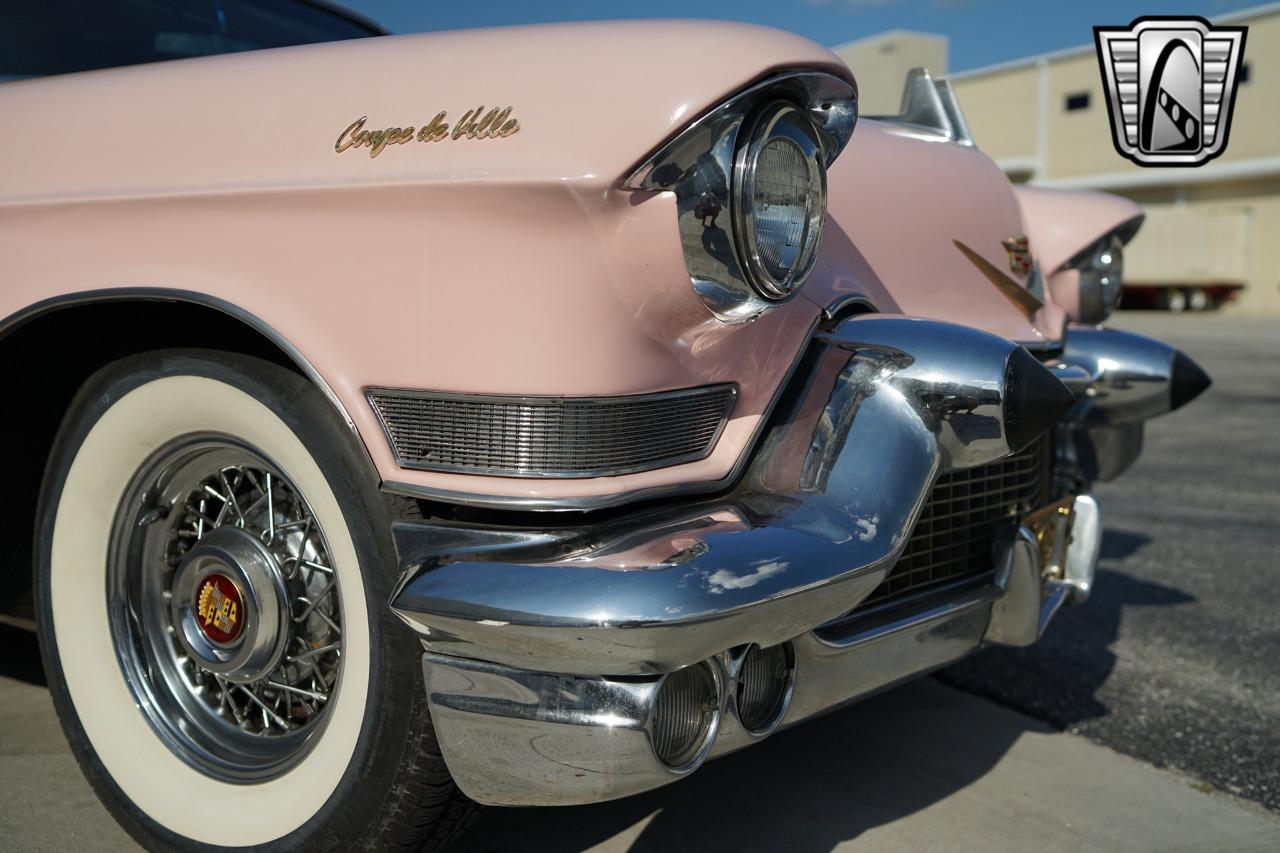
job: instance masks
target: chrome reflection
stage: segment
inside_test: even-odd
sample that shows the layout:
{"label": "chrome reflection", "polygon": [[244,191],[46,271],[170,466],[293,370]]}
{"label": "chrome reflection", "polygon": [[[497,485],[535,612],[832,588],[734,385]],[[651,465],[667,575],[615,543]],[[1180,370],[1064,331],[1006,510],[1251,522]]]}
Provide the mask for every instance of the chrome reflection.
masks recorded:
{"label": "chrome reflection", "polygon": [[1111,480],[1129,467],[1141,453],[1145,420],[1173,411],[1199,396],[1210,385],[1210,377],[1189,357],[1165,343],[1138,334],[1092,326],[1073,325],[1068,328],[1065,347],[1059,363],[1052,367],[1081,398],[1057,432],[1061,466],[1068,491],[1086,491],[1093,482]]}
{"label": "chrome reflection", "polygon": [[908,130],[936,135],[942,139],[972,147],[975,143],[952,84],[949,80],[934,80],[928,68],[918,67],[909,70],[905,79],[899,114],[866,116],[866,118],[887,123]]}
{"label": "chrome reflection", "polygon": [[725,322],[748,321],[778,303],[774,300],[792,294],[791,287],[770,299],[763,296],[752,284],[752,276],[742,267],[742,239],[726,214],[722,223],[717,219],[732,208],[735,162],[744,123],[758,106],[780,100],[792,104],[812,127],[821,167],[829,167],[850,139],[857,117],[856,93],[846,80],[822,72],[793,72],[774,76],[738,93],[702,116],[641,164],[623,184],[628,189],[674,192],[676,199],[680,237],[692,286],[715,316]]}
{"label": "chrome reflection", "polygon": [[[708,753],[700,750],[694,764],[751,745],[770,732],[790,726],[967,655],[985,641],[1023,644],[1041,636],[1058,607],[1071,601],[1070,588],[1092,578],[1101,526],[1093,522],[1077,530],[1067,553],[1067,576],[1044,581],[1035,535],[1025,528],[1018,529],[996,550],[994,573],[928,591],[907,611],[896,610],[843,619],[769,649],[738,647],[715,655],[723,669],[706,660],[689,669],[725,678],[724,706]],[[660,692],[672,676],[617,678],[552,674],[429,653],[423,659],[431,713],[450,772],[465,794],[483,803],[501,805],[567,805],[611,800],[667,784],[681,777],[663,764],[655,750],[654,719]],[[785,682],[784,693],[762,689],[781,677]],[[1085,505],[1096,506],[1087,495],[1076,498],[1078,518]],[[752,653],[770,652],[752,664]]]}
{"label": "chrome reflection", "polygon": [[444,520],[398,523],[394,529],[405,577],[392,605],[432,652],[480,658],[527,669],[594,675],[633,675],[670,672],[748,643],[773,646],[849,611],[879,584],[900,553],[939,472],[980,465],[1005,456],[1048,427],[1074,400],[1050,372],[1014,344],[986,333],[950,324],[883,316],[855,318],[816,337],[808,357],[809,372],[781,402],[742,481],[725,496],[675,508],[648,508],[590,523],[523,530]]}

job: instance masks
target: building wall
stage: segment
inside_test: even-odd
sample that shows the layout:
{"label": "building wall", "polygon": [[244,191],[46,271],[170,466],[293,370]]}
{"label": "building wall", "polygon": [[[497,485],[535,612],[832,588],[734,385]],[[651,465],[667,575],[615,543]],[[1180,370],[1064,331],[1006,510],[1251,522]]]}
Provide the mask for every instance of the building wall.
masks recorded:
{"label": "building wall", "polygon": [[[1093,45],[951,77],[978,145],[998,162],[1011,178],[1045,185],[1098,189],[1128,196],[1145,205],[1149,215],[1126,257],[1126,279],[1167,285],[1238,281],[1246,286],[1237,304],[1244,311],[1280,313],[1280,3],[1229,16],[1230,24],[1248,26],[1244,55],[1250,78],[1238,87],[1227,152],[1209,164],[1195,169],[1139,168],[1115,152],[1096,52]],[[1088,94],[1087,108],[1066,110],[1068,96]]]}
{"label": "building wall", "polygon": [[1040,76],[1038,68],[1031,66],[955,82],[958,95],[977,145],[991,157],[1013,171],[1020,168],[1028,171],[1033,168],[1038,155],[1037,128],[1040,118],[1037,113]]}
{"label": "building wall", "polygon": [[899,112],[904,81],[909,70],[918,67],[928,68],[935,77],[946,75],[948,40],[942,36],[904,31],[891,31],[886,33],[831,48],[854,72],[859,88],[859,109],[863,115],[893,115]]}

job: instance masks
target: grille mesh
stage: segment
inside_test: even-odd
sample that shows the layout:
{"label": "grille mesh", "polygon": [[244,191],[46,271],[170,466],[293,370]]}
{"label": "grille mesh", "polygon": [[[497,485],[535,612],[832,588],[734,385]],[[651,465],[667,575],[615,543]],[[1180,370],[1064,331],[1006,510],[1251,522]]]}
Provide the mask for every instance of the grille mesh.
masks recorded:
{"label": "grille mesh", "polygon": [[693,461],[709,454],[726,420],[737,392],[730,384],[647,395],[594,399],[475,396],[375,390],[369,396],[383,423],[399,463],[402,467],[508,476],[594,476],[622,474]]}
{"label": "grille mesh", "polygon": [[992,569],[994,541],[1000,522],[1021,517],[1049,502],[1051,483],[1051,444],[1045,436],[1020,453],[987,465],[946,474],[938,478],[902,556],[886,578],[858,608],[864,608],[941,582],[978,574]]}

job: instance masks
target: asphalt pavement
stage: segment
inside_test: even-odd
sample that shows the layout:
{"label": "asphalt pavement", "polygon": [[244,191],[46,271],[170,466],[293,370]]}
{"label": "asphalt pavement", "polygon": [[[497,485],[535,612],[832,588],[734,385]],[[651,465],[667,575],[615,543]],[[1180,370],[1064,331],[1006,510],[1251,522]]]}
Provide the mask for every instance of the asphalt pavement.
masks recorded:
{"label": "asphalt pavement", "polygon": [[[1062,612],[1042,644],[1027,650],[988,649],[961,665],[779,735],[749,750],[711,763],[686,780],[658,791],[613,803],[567,809],[486,809],[460,850],[682,850],[687,849],[932,851],[1271,851],[1280,849],[1280,598],[1275,581],[1280,561],[1280,439],[1280,323],[1227,316],[1125,315],[1115,324],[1176,342],[1206,367],[1216,382],[1204,398],[1148,428],[1146,455],[1124,478],[1099,488],[1107,529],[1097,590],[1088,605]],[[43,681],[33,635],[0,624],[0,850],[136,850],[95,800],[63,741]]]}
{"label": "asphalt pavement", "polygon": [[1085,606],[1063,611],[1041,643],[1026,649],[990,648],[941,674],[947,682],[1153,764],[1190,774],[1213,788],[1246,797],[1280,812],[1280,320],[1209,314],[1120,313],[1111,325],[1160,338],[1185,350],[1211,374],[1213,386],[1185,408],[1147,424],[1143,457],[1120,478],[1097,489],[1106,531],[1094,594]]}

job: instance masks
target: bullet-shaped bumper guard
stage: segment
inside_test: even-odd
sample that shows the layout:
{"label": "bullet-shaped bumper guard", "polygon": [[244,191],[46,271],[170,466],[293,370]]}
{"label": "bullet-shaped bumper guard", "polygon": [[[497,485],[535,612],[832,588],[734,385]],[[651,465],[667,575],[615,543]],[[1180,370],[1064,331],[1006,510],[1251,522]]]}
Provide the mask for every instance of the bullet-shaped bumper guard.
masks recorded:
{"label": "bullet-shaped bumper guard", "polygon": [[1206,372],[1186,354],[1162,342],[1131,332],[1074,324],[1068,328],[1063,355],[1050,368],[1081,399],[1061,425],[1067,433],[1058,445],[1068,451],[1067,466],[1078,472],[1078,480],[1084,485],[1096,480],[1108,481],[1122,474],[1141,454],[1145,421],[1181,408],[1206,390],[1212,382]]}
{"label": "bullet-shaped bumper guard", "polygon": [[672,509],[651,509],[584,526],[504,527],[429,521],[396,523],[395,534],[404,572],[392,609],[418,632],[428,652],[560,675],[633,676],[668,672],[750,643],[768,646],[794,638],[849,611],[878,585],[900,554],[938,474],[984,464],[1019,450],[1054,424],[1075,402],[1071,392],[1023,348],[993,335],[946,323],[880,316],[854,319],[816,337],[797,380],[780,401],[750,466],[735,488],[724,496]]}

